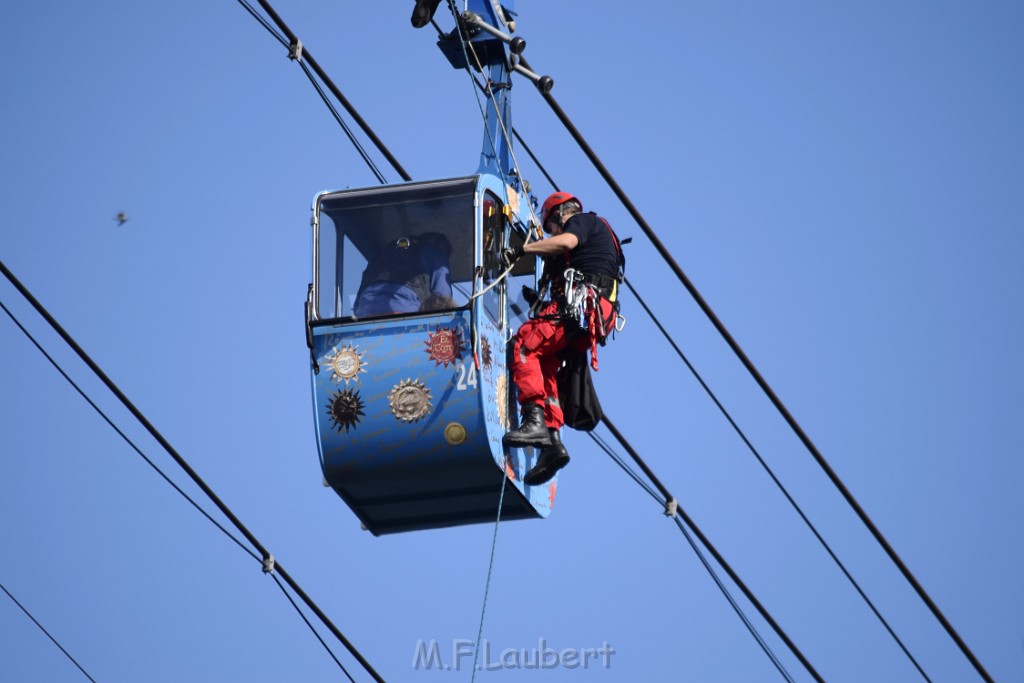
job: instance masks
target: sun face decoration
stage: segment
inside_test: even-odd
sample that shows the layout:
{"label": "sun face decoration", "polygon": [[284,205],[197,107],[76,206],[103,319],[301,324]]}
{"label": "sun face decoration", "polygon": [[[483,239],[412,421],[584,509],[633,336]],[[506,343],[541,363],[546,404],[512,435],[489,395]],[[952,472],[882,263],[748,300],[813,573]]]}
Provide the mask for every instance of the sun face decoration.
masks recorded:
{"label": "sun face decoration", "polygon": [[489,369],[492,367],[493,360],[490,343],[485,337],[480,340],[481,344],[481,361],[484,368]]}
{"label": "sun face decoration", "polygon": [[346,433],[357,425],[363,415],[365,406],[358,392],[353,389],[344,389],[334,393],[330,398],[326,407],[331,418],[333,427],[340,434],[343,428]]}
{"label": "sun face decoration", "polygon": [[432,408],[430,391],[422,382],[408,379],[394,386],[389,395],[389,402],[392,412],[398,420],[405,422],[415,422],[429,414]]}
{"label": "sun face decoration", "polygon": [[428,340],[425,342],[429,358],[435,361],[436,365],[442,365],[446,367],[450,363],[455,364],[455,361],[462,358],[462,346],[461,331],[457,329],[450,329],[439,327],[435,333],[428,332]]}
{"label": "sun face decoration", "polygon": [[331,369],[331,380],[340,384],[343,380],[346,385],[351,381],[356,382],[359,380],[358,374],[366,372],[366,363],[363,359],[363,355],[359,353],[358,348],[351,344],[347,344],[339,349],[333,349],[334,353],[324,359]]}

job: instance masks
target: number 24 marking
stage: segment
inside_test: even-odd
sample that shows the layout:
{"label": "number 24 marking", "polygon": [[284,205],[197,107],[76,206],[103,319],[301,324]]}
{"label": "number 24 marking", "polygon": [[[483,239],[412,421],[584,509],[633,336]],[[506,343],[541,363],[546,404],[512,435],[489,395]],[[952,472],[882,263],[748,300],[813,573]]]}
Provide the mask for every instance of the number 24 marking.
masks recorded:
{"label": "number 24 marking", "polygon": [[470,387],[477,388],[477,371],[473,362],[465,362],[458,365],[458,377],[456,387],[458,391],[465,391]]}

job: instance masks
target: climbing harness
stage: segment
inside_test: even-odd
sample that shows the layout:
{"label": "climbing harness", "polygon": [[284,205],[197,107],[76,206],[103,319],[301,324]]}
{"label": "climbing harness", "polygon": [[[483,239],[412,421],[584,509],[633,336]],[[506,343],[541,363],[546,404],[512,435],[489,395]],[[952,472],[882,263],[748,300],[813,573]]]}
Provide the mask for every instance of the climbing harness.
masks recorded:
{"label": "climbing harness", "polygon": [[[563,316],[567,319],[575,322],[582,331],[586,331],[590,337],[591,365],[594,370],[598,370],[597,346],[606,344],[607,337],[612,330],[621,331],[622,326],[618,323],[617,280],[611,277],[588,275],[569,267],[564,273],[565,293],[565,304],[563,308]],[[608,301],[612,309],[608,319],[604,316],[601,303],[603,299]]]}

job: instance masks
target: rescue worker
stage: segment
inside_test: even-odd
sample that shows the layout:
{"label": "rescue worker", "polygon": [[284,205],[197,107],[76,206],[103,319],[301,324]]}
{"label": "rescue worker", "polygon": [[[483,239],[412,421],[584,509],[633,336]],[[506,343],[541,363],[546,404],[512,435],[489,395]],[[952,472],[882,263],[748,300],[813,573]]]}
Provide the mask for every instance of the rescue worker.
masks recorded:
{"label": "rescue worker", "polygon": [[408,313],[454,307],[449,261],[452,247],[446,236],[436,232],[430,232],[420,235],[410,235],[387,243],[368,264],[364,272],[352,312],[358,318],[397,313]]}
{"label": "rescue worker", "polygon": [[551,298],[541,303],[536,315],[522,325],[513,340],[512,377],[516,385],[522,413],[521,427],[504,435],[505,446],[516,447],[532,446],[541,448],[537,461],[524,478],[525,484],[534,485],[548,481],[569,462],[569,456],[559,436],[564,421],[558,395],[557,372],[561,364],[561,352],[568,347],[592,351],[591,366],[597,370],[596,348],[615,326],[617,289],[622,265],[620,244],[607,221],[593,213],[583,213],[581,202],[568,192],[555,192],[542,204],[541,217],[544,230],[550,237],[505,250],[502,258],[508,267],[525,254],[543,256],[545,279],[549,279]]}

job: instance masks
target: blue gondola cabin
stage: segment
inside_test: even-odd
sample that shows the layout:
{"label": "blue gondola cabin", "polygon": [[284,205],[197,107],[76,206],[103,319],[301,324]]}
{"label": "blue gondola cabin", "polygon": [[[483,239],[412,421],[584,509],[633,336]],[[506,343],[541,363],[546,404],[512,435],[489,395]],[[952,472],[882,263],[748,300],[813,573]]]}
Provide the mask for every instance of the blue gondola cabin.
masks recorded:
{"label": "blue gondola cabin", "polygon": [[316,197],[313,209],[313,275],[307,303],[307,339],[311,352],[313,403],[320,459],[325,483],[334,489],[372,533],[379,534],[490,521],[495,518],[504,477],[502,519],[543,518],[550,513],[558,480],[534,487],[524,485],[521,478],[536,455],[529,449],[502,449],[501,437],[517,417],[506,363],[506,343],[528,313],[521,285],[535,286],[535,262],[524,258],[506,278],[501,278],[500,250],[525,239],[527,227],[519,217],[519,195],[495,176],[485,173],[469,177],[322,193]]}

